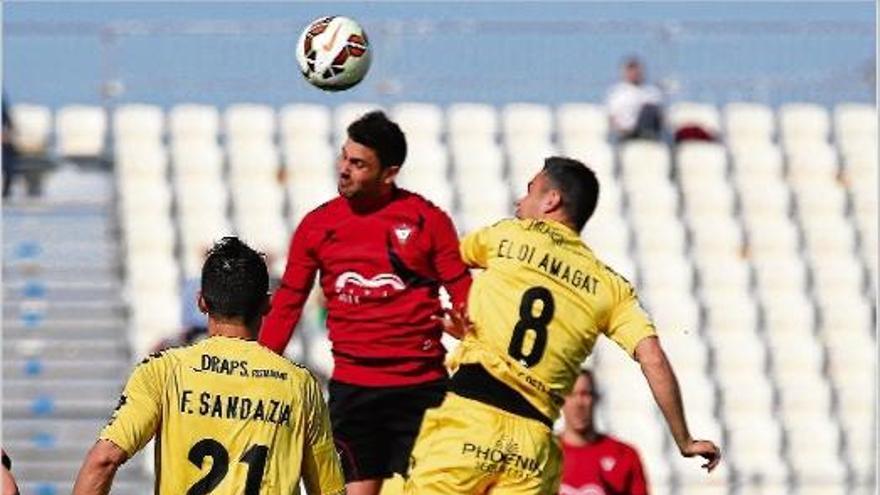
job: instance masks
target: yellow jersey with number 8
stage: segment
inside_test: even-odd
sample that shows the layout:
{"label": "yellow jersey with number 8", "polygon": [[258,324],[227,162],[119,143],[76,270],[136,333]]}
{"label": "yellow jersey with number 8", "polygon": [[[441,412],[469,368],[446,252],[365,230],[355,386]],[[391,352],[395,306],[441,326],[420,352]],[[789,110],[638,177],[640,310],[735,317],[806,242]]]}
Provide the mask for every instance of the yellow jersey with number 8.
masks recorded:
{"label": "yellow jersey with number 8", "polygon": [[215,336],[194,345],[154,354],[136,367],[107,426],[101,431],[100,438],[112,442],[131,456],[156,436],[156,494],[262,495],[298,493],[301,478],[310,494],[344,494],[344,480],[332,437],[328,413],[319,384],[308,370],[272,352],[254,341]]}
{"label": "yellow jersey with number 8", "polygon": [[600,261],[573,230],[560,223],[544,220],[508,219],[474,232],[462,239],[460,248],[463,259],[469,266],[486,269],[474,278],[468,301],[468,314],[475,327],[464,338],[449,361],[453,370],[462,364],[480,364],[493,376],[521,395],[540,412],[552,421],[556,419],[565,396],[571,389],[581,364],[590,353],[599,335],[606,335],[632,356],[639,341],[655,334],[654,325],[642,307],[631,284]]}

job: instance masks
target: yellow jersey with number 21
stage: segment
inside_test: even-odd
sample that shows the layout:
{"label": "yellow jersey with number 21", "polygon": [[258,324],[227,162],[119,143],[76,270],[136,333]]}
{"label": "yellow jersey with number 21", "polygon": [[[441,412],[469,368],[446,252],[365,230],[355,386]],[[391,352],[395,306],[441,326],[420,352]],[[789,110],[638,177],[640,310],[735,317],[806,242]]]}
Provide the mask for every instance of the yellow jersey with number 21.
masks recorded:
{"label": "yellow jersey with number 21", "polygon": [[327,409],[317,380],[308,370],[276,354],[254,341],[216,336],[191,346],[164,351],[145,359],[132,373],[109,424],[102,431],[99,438],[113,442],[131,457],[156,435],[156,494],[262,495],[298,493],[301,478],[309,494],[344,494],[344,482],[338,456],[334,448]]}

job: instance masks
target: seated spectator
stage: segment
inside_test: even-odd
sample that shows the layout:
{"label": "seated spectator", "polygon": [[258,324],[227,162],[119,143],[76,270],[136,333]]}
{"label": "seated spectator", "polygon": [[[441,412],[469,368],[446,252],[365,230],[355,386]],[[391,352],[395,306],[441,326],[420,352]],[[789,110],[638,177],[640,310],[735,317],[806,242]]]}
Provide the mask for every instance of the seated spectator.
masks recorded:
{"label": "seated spectator", "polygon": [[624,79],[611,87],[607,95],[606,104],[612,130],[619,142],[630,139],[645,139],[658,140],[662,138],[663,122],[662,102],[663,98],[660,88],[645,83],[643,66],[639,60],[633,57],[624,62],[622,73]]}
{"label": "seated spectator", "polygon": [[596,430],[594,424],[594,407],[599,397],[594,385],[593,373],[588,370],[582,370],[563,406],[564,429],[560,437],[563,450],[563,471],[560,495],[590,494],[595,495],[610,495],[615,494],[644,495],[648,494],[645,474],[638,454],[634,448]]}

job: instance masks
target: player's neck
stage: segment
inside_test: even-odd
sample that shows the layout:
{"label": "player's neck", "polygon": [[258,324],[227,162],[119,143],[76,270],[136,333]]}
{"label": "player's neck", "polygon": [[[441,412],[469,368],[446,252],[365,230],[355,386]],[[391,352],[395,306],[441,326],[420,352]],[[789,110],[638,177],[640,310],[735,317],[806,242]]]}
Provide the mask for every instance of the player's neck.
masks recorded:
{"label": "player's neck", "polygon": [[380,209],[389,203],[392,199],[396,190],[396,186],[392,184],[388,187],[383,189],[377,194],[373,196],[348,198],[348,202],[352,210],[357,213],[370,213],[379,209]]}
{"label": "player's neck", "polygon": [[579,447],[595,443],[599,440],[600,435],[596,430],[591,428],[582,432],[566,428],[562,434],[562,439],[566,444]]}
{"label": "player's neck", "polygon": [[228,321],[209,319],[208,326],[208,333],[209,337],[219,336],[237,338],[248,340],[254,340],[256,333],[249,329],[247,325],[237,321]]}

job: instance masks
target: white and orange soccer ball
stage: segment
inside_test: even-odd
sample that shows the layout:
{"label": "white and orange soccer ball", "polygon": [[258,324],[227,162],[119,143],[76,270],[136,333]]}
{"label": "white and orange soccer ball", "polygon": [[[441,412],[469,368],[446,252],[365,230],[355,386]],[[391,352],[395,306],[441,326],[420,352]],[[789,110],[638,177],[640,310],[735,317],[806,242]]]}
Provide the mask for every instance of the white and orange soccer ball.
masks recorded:
{"label": "white and orange soccer ball", "polygon": [[371,60],[371,52],[366,34],[359,24],[350,18],[338,16],[330,16],[317,19],[308,25],[299,38],[296,51],[296,57],[305,79],[318,88],[329,91],[341,91],[352,87],[360,82],[368,71]]}

